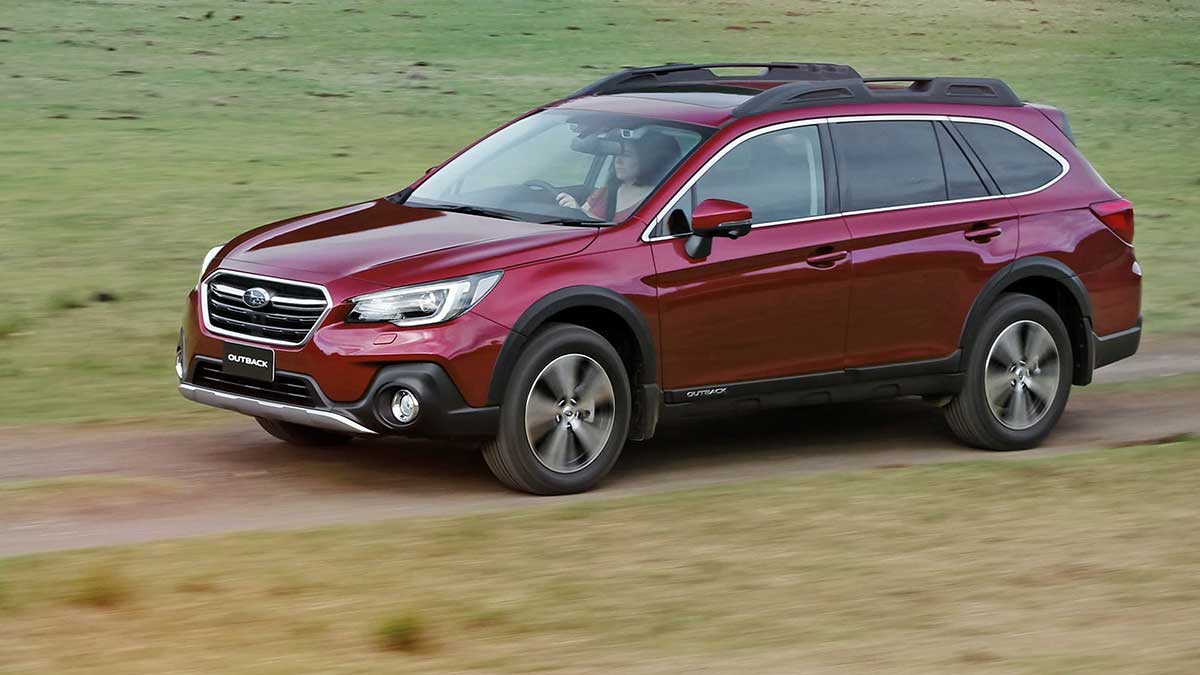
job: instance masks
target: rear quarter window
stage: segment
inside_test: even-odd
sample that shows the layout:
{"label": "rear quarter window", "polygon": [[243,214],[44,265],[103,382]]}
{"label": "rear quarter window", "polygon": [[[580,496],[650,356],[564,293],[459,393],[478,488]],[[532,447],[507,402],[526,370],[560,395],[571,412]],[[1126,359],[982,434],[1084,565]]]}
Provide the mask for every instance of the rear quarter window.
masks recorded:
{"label": "rear quarter window", "polygon": [[956,141],[946,129],[940,123],[936,125],[938,141],[942,156],[946,176],[948,196],[949,200],[958,200],[988,196],[988,191],[980,177]]}
{"label": "rear quarter window", "polygon": [[983,163],[1003,194],[1014,194],[1034,190],[1044,186],[1059,177],[1064,168],[1060,162],[1033,143],[1006,128],[990,124],[955,121],[954,124]]}

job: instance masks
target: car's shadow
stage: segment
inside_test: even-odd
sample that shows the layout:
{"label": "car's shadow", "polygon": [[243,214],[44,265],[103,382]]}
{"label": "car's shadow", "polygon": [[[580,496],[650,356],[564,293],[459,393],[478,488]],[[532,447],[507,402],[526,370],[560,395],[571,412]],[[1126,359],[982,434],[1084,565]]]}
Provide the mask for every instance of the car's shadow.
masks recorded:
{"label": "car's shadow", "polygon": [[[912,399],[896,400],[754,412],[744,414],[665,419],[652,440],[628,444],[605,486],[649,484],[696,475],[703,478],[742,472],[781,461],[811,463],[813,468],[829,468],[844,464],[853,465],[855,457],[880,455],[896,448],[925,451],[944,450],[948,455],[964,451],[952,438],[937,407]],[[497,487],[479,453],[478,444],[387,438],[359,440],[349,446],[312,448],[291,447],[250,431],[234,453],[222,453],[226,460],[236,462],[243,471],[269,471],[281,477],[302,482],[308,489],[346,491],[401,490],[408,494],[496,493]]]}
{"label": "car's shadow", "polygon": [[939,409],[919,399],[892,400],[806,407],[689,419],[669,419],[660,426],[654,438],[647,442],[630,444],[615,472],[651,475],[657,472],[669,472],[682,465],[756,462],[781,456],[830,457],[897,447],[929,449],[941,447],[960,450],[946,426]]}

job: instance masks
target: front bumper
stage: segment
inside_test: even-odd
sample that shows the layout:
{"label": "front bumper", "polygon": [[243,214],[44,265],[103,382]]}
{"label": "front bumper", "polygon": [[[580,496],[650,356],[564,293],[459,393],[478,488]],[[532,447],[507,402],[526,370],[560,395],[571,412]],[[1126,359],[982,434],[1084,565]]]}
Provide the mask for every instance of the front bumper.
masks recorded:
{"label": "front bumper", "polygon": [[[389,434],[429,437],[485,437],[494,435],[498,426],[498,407],[488,405],[488,391],[498,355],[511,329],[471,312],[442,324],[401,329],[391,324],[347,324],[348,298],[380,288],[348,277],[330,280],[302,270],[280,270],[227,261],[220,266],[232,272],[321,286],[333,305],[302,345],[274,346],[276,375],[289,377],[290,383],[276,388],[273,383],[229,383],[220,366],[226,342],[263,346],[251,338],[215,334],[204,320],[199,291],[193,290],[186,303],[180,342],[181,394],[193,401],[246,414],[358,434]],[[421,405],[419,416],[407,425],[395,423],[389,411],[392,394],[403,387],[417,395]],[[206,365],[210,375],[215,371],[219,377],[204,377],[199,366]],[[281,396],[280,388],[289,390],[291,395]],[[309,395],[296,395],[306,387]]]}
{"label": "front bumper", "polygon": [[401,329],[391,324],[348,324],[343,321],[350,304],[339,299],[362,288],[331,285],[329,291],[336,304],[325,320],[304,344],[294,347],[263,344],[252,339],[219,335],[210,331],[202,321],[198,291],[189,295],[182,324],[183,356],[185,367],[198,357],[222,358],[226,341],[274,348],[276,370],[308,375],[320,383],[323,394],[333,401],[347,403],[359,400],[366,394],[372,380],[382,368],[399,363],[431,363],[439,365],[450,377],[468,405],[487,406],[489,386],[501,347],[509,337],[510,329],[471,312],[443,324]]}
{"label": "front bumper", "polygon": [[[372,380],[365,395],[353,403],[339,403],[330,401],[311,377],[282,371],[277,374],[307,381],[315,394],[315,405],[311,407],[294,405],[196,384],[194,378],[196,370],[194,364],[179,388],[182,395],[192,401],[245,414],[353,434],[386,435],[437,438],[484,438],[496,435],[499,423],[499,407],[493,406],[476,408],[467,405],[443,368],[433,363],[404,363],[382,367]],[[407,389],[417,397],[421,407],[417,418],[408,424],[401,424],[391,417],[388,407],[392,396],[399,389]]]}

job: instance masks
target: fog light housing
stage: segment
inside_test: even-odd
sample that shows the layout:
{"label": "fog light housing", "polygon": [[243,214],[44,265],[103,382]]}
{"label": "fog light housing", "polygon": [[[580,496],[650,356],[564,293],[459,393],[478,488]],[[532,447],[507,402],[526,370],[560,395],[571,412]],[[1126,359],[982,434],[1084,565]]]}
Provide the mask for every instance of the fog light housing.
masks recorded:
{"label": "fog light housing", "polygon": [[393,394],[391,402],[391,413],[395,420],[401,424],[408,424],[415,420],[419,414],[420,410],[420,404],[415,394],[409,390],[405,389],[399,389]]}
{"label": "fog light housing", "polygon": [[175,363],[175,371],[179,380],[183,382],[185,375],[182,352],[177,350],[177,353]]}

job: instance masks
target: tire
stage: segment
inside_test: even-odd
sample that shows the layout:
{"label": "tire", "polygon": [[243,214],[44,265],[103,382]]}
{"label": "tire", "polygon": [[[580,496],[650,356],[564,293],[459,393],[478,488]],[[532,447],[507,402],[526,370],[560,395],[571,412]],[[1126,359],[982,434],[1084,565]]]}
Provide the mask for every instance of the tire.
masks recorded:
{"label": "tire", "polygon": [[1041,443],[1058,422],[1069,398],[1073,369],[1073,355],[1068,332],[1061,318],[1048,304],[1033,296],[1012,293],[1002,295],[991,309],[968,349],[964,388],[945,406],[945,415],[952,432],[964,444],[986,450],[1007,451],[1031,448]]}
{"label": "tire", "polygon": [[259,417],[255,419],[265,431],[276,438],[291,445],[308,447],[345,445],[353,439],[352,435],[314,427],[310,427],[293,423]]}
{"label": "tire", "polygon": [[541,495],[554,495],[584,492],[595,486],[613,467],[627,439],[631,413],[630,383],[625,365],[612,345],[596,332],[576,325],[552,324],[536,333],[518,360],[506,388],[500,411],[500,426],[496,439],[483,445],[484,460],[497,479],[514,490]]}

